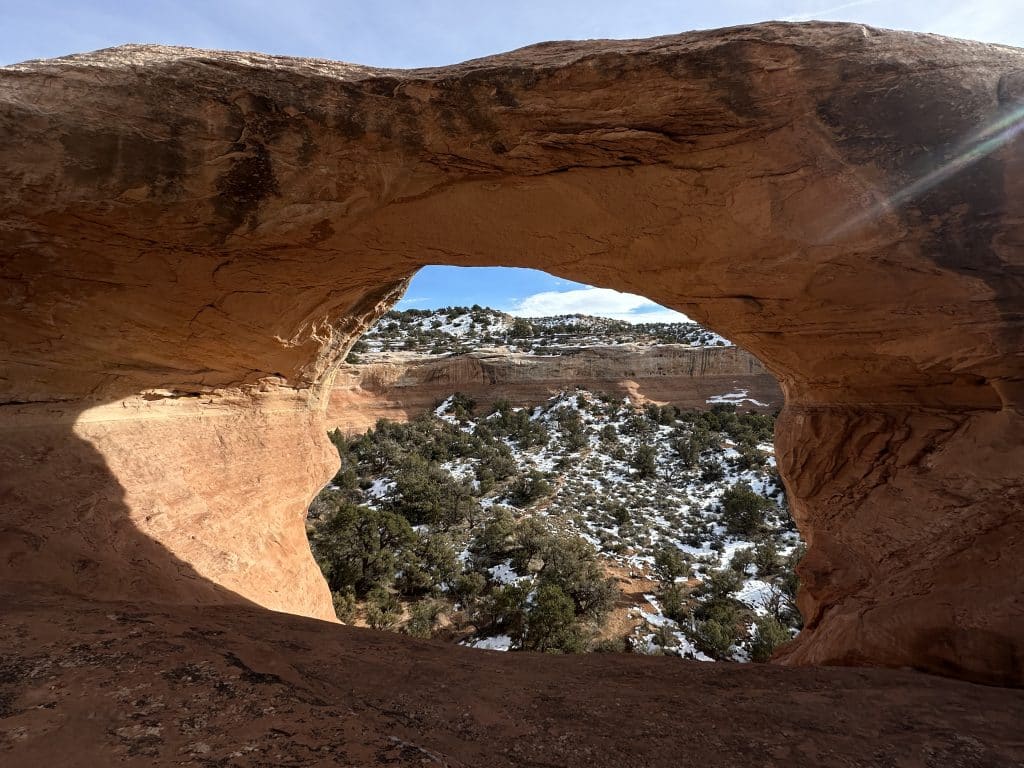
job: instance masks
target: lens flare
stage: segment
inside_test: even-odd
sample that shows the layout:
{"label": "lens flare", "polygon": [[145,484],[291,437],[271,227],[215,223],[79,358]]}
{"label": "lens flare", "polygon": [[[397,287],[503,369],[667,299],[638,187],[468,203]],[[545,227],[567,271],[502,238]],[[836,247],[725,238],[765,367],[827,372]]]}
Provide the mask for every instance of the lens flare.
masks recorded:
{"label": "lens flare", "polygon": [[831,233],[832,237],[839,237],[913,200],[1007,144],[1024,131],[1024,105],[1009,112],[974,132],[957,146],[954,157],[946,163],[881,200],[857,216],[843,223]]}

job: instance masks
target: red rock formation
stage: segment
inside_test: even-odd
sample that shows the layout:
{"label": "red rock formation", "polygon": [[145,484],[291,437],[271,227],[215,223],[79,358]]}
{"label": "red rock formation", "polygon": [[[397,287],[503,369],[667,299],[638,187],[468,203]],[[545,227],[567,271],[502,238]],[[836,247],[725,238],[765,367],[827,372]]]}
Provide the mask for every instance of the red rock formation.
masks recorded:
{"label": "red rock formation", "polygon": [[1024,757],[1019,725],[1024,719],[1024,691],[983,686],[900,670],[787,668],[769,665],[702,664],[674,658],[610,654],[562,655],[488,652],[236,606],[173,607],[96,602],[36,593],[10,595],[0,586],[0,645],[6,653],[0,664],[0,760],[5,768],[151,766],[394,766],[616,768],[635,766],[651,768],[813,765],[817,768],[847,768],[852,765],[1018,767]]}
{"label": "red rock formation", "polygon": [[745,401],[743,409],[777,410],[784,401],[777,383],[756,358],[735,347],[688,348],[670,345],[646,347],[619,346],[580,349],[571,354],[546,355],[483,351],[454,356],[393,355],[379,361],[340,367],[335,377],[326,412],[326,425],[348,432],[363,432],[381,418],[404,420],[431,409],[455,391],[472,396],[478,408],[487,409],[498,400],[506,400],[516,406],[535,406],[564,390],[576,387],[632,399],[636,402],[671,403],[684,408],[708,409],[708,398],[742,389],[761,406]]}
{"label": "red rock formation", "polygon": [[1024,51],[843,24],[766,25],[647,40],[548,44],[437,70],[389,71],[323,61],[136,46],[0,69],[0,278],[3,282],[0,463],[0,568],[5,579],[46,583],[83,594],[188,603],[242,601],[327,618],[331,605],[301,536],[304,505],[335,467],[323,437],[323,413],[335,366],[351,340],[423,263],[526,266],[643,295],[684,312],[750,350],[779,378],[787,399],[777,440],[778,459],[810,553],[802,569],[807,627],[785,662],[904,665],[987,682],[1024,683],[1021,311],[1024,155],[1013,128],[1024,100]]}

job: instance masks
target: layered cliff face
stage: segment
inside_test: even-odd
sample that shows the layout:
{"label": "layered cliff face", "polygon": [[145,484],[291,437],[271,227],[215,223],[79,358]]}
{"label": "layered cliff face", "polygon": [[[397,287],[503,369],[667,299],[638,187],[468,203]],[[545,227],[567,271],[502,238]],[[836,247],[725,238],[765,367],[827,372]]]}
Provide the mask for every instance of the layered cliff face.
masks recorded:
{"label": "layered cliff face", "polygon": [[491,349],[455,356],[389,355],[387,359],[339,367],[329,398],[326,417],[328,425],[346,432],[360,432],[374,425],[378,417],[403,420],[425,412],[456,391],[469,395],[484,409],[503,399],[516,406],[535,406],[563,390],[577,387],[600,393],[629,397],[636,402],[670,403],[685,408],[708,408],[708,402],[724,394],[740,391],[746,392],[745,407],[778,409],[784,401],[777,382],[756,358],[735,347],[689,348],[671,345],[647,346],[622,345],[588,348],[557,355],[523,354]]}
{"label": "layered cliff face", "polygon": [[778,463],[810,552],[803,567],[806,628],[784,662],[904,665],[987,682],[1024,683],[1022,373],[1021,340],[1024,156],[1016,130],[1024,101],[1024,51],[848,25],[768,25],[649,40],[547,44],[438,70],[387,71],[331,62],[139,46],[0,69],[0,274],[5,298],[1,310],[0,565],[4,579],[42,583],[89,595],[186,603],[242,601],[328,619],[330,600],[301,536],[304,506],[335,468],[322,436],[334,371],[346,348],[423,264],[530,266],[587,283],[639,293],[680,310],[754,353],[779,380],[786,397],[777,438]]}

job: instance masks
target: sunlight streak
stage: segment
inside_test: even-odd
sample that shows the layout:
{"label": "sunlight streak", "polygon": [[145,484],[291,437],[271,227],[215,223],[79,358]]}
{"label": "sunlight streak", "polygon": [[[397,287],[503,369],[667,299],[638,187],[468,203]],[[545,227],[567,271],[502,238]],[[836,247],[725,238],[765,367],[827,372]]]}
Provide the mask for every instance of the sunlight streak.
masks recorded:
{"label": "sunlight streak", "polygon": [[859,227],[873,221],[920,196],[1006,145],[1024,131],[1024,104],[979,129],[960,143],[953,158],[949,161],[881,200],[860,214],[846,221],[830,233],[829,239],[842,236]]}

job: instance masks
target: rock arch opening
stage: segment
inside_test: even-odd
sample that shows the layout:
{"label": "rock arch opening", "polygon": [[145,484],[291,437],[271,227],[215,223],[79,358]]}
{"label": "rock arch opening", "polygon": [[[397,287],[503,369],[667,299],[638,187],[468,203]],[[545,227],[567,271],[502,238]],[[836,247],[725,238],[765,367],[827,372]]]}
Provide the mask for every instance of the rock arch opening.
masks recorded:
{"label": "rock arch opening", "polygon": [[[905,666],[987,682],[1020,684],[1023,650],[1020,555],[1022,545],[1020,305],[1019,139],[1012,138],[936,184],[901,197],[928,164],[957,158],[966,139],[1018,109],[1023,61],[1018,50],[843,25],[766,25],[663,39],[542,46],[449,68],[401,73],[323,62],[139,46],[0,70],[0,166],[3,305],[4,579],[109,597],[127,595],[174,603],[246,600],[270,608],[326,618],[331,600],[304,546],[302,510],[334,469],[333,449],[310,436],[323,433],[329,375],[350,342],[423,264],[533,266],[563,277],[648,296],[720,331],[765,361],[786,393],[775,445],[794,513],[808,541],[801,606],[808,625],[784,661]],[[69,478],[84,484],[70,501]]]}
{"label": "rock arch opening", "polygon": [[635,296],[560,280],[534,270],[426,267],[416,274],[405,296],[354,344],[334,380],[326,420],[342,466],[310,506],[309,537],[341,620],[498,650],[633,651],[703,659],[766,660],[803,625],[796,603],[796,567],[803,550],[774,461],[774,420],[784,400],[776,382],[756,358],[682,315]]}

